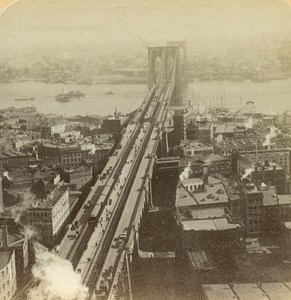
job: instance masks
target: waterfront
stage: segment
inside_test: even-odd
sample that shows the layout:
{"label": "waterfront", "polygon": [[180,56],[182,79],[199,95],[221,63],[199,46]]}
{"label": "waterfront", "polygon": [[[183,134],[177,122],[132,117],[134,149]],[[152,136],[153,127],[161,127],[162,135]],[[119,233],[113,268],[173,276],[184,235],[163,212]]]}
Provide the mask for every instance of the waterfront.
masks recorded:
{"label": "waterfront", "polygon": [[[40,113],[50,113],[61,114],[65,116],[84,115],[96,114],[99,115],[106,115],[113,114],[115,109],[123,113],[127,113],[137,108],[146,95],[147,86],[139,84],[109,84],[87,85],[69,84],[71,85],[55,84],[49,84],[34,82],[17,82],[13,83],[0,84],[0,108],[13,106],[17,108],[28,106],[35,106]],[[62,89],[66,92],[73,91],[79,91],[85,94],[87,97],[72,99],[68,102],[59,102],[55,100],[55,96],[61,93]],[[35,97],[35,101],[15,101],[14,98],[30,98]],[[114,94],[105,94],[110,89]]]}
{"label": "waterfront", "polygon": [[[34,82],[17,82],[13,83],[0,84],[0,108],[12,106],[16,107],[35,106],[39,112],[46,113],[56,113],[68,116],[94,114],[103,115],[107,115],[112,114],[115,108],[123,113],[127,113],[137,108],[146,95],[147,86],[142,84],[106,84],[86,85],[68,84],[70,85],[56,84],[49,84]],[[188,87],[188,98],[195,102],[199,101],[201,112],[206,105],[210,106],[210,100],[213,105],[221,105],[221,98],[225,98],[224,105],[233,109],[238,109],[241,103],[251,100],[256,103],[256,110],[268,113],[273,112],[280,113],[287,108],[290,102],[291,86],[291,79],[264,82],[258,82],[244,81],[240,82],[224,81],[199,81],[190,83]],[[63,103],[55,100],[55,96],[61,93],[62,89],[65,91],[73,90],[82,92],[86,94],[85,98],[77,99],[73,99],[69,102]],[[35,101],[15,101],[14,98],[30,98],[35,97]],[[112,90],[114,94],[104,95],[108,89]]]}

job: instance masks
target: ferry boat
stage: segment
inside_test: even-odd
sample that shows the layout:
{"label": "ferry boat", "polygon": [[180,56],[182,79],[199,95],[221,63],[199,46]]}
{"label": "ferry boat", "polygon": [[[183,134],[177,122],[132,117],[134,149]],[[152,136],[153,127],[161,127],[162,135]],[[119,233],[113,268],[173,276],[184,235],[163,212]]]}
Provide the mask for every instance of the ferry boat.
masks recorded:
{"label": "ferry boat", "polygon": [[85,97],[85,94],[81,92],[77,91],[71,91],[67,93],[65,93],[62,91],[63,92],[55,97],[55,98],[57,101],[64,102],[70,101],[71,98],[78,98]]}

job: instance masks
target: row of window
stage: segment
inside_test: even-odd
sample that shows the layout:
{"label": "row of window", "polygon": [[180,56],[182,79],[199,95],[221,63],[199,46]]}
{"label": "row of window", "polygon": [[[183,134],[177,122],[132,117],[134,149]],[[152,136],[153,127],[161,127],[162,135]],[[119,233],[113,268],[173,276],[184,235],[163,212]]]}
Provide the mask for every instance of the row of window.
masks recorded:
{"label": "row of window", "polygon": [[40,212],[42,213],[38,212],[34,212],[30,213],[30,216],[37,217],[51,217],[51,213],[47,212]]}
{"label": "row of window", "polygon": [[74,158],[76,159],[72,158],[74,159],[63,159],[62,162],[65,163],[76,162],[80,162],[81,160],[81,158]]}
{"label": "row of window", "polygon": [[62,154],[62,157],[81,157],[81,153],[68,153],[66,154]]}
{"label": "row of window", "polygon": [[0,162],[3,163],[9,163],[14,162],[18,163],[27,161],[29,159],[25,157],[26,158],[20,157],[18,157],[16,158],[0,159]]}

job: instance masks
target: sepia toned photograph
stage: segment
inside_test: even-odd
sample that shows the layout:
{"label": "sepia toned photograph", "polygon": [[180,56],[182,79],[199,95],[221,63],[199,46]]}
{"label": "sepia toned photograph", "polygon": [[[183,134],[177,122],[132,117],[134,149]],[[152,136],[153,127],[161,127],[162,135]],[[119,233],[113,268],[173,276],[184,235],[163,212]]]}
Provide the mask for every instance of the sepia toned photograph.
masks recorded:
{"label": "sepia toned photograph", "polygon": [[0,0],[0,300],[291,300],[291,0],[8,0]]}

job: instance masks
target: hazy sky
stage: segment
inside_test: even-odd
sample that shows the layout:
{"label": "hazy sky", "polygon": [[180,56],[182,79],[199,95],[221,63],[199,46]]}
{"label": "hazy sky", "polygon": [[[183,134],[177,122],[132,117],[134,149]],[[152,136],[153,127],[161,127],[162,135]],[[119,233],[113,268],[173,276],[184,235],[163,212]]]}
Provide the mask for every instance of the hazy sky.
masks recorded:
{"label": "hazy sky", "polygon": [[119,46],[123,47],[128,43],[132,46],[143,48],[147,45],[162,44],[169,40],[183,40],[192,41],[198,39],[207,41],[216,38],[225,38],[253,36],[260,34],[291,34],[291,7],[287,4],[288,0],[154,0],[21,0],[13,5],[0,16],[0,56],[9,53],[25,53],[32,50],[39,51],[58,49],[65,52],[70,50],[95,51],[106,49],[117,51]]}

